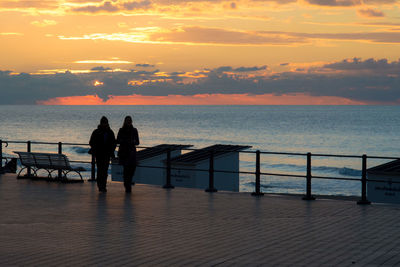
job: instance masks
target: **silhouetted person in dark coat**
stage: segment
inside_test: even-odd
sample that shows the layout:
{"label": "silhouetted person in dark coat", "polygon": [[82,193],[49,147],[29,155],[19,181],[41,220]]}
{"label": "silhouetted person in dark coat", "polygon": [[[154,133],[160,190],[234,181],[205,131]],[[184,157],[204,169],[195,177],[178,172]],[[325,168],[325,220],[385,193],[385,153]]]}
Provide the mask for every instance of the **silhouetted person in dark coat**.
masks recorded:
{"label": "silhouetted person in dark coat", "polygon": [[100,192],[107,192],[106,187],[110,159],[115,157],[114,153],[116,146],[116,141],[114,133],[111,129],[108,123],[108,119],[103,116],[100,121],[100,125],[98,125],[98,128],[94,130],[92,134],[89,142],[91,149],[93,155],[95,156],[97,168],[97,185]]}
{"label": "silhouetted person in dark coat", "polygon": [[123,167],[123,172],[124,184],[126,192],[131,193],[132,179],[136,169],[136,146],[140,143],[137,129],[133,127],[132,122],[132,118],[129,116],[125,117],[123,126],[119,130],[117,137],[117,143],[120,144],[118,152],[119,162]]}

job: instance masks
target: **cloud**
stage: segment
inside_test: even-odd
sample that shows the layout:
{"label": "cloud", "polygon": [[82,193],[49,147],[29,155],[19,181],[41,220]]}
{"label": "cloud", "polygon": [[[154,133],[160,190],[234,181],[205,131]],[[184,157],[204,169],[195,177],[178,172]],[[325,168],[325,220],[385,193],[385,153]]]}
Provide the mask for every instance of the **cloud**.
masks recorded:
{"label": "cloud", "polygon": [[396,23],[384,22],[369,22],[367,23],[358,23],[361,25],[375,26],[390,27],[394,26],[395,27],[400,27],[400,23]]}
{"label": "cloud", "polygon": [[228,72],[233,70],[233,68],[229,66],[222,66],[220,67],[215,69],[216,72]]}
{"label": "cloud", "polygon": [[372,18],[383,17],[385,16],[383,12],[378,10],[368,9],[359,9],[361,10],[357,10],[357,14],[363,17]]}
{"label": "cloud", "polygon": [[122,11],[130,11],[140,9],[145,10],[151,7],[152,3],[148,0],[144,0],[142,1],[138,1],[124,2],[120,3],[118,2],[114,3],[109,1],[107,1],[99,5],[89,5],[73,8],[72,7],[72,11],[77,12],[93,13],[106,12],[110,12],[110,13]]}
{"label": "cloud", "polygon": [[155,65],[149,64],[137,64],[134,66],[139,67],[145,67],[143,68],[151,67],[155,67]]}
{"label": "cloud", "polygon": [[323,6],[338,7],[342,7],[357,6],[362,4],[361,0],[305,0],[309,3],[313,5]]}
{"label": "cloud", "polygon": [[131,64],[132,62],[124,60],[78,60],[80,61],[75,61],[72,63],[85,64]]}
{"label": "cloud", "polygon": [[211,28],[193,26],[189,27],[184,27],[166,31],[150,33],[148,37],[149,41],[160,42],[185,43],[204,44],[229,44],[252,45],[278,44],[282,45],[287,44],[301,43],[305,42],[303,38],[293,36],[289,36],[284,33],[270,32],[241,31],[233,30],[229,30],[218,28]]}
{"label": "cloud", "polygon": [[41,21],[32,21],[31,24],[35,26],[41,27],[52,26],[57,24],[57,22],[53,20],[47,20],[45,19]]}
{"label": "cloud", "polygon": [[153,71],[143,71],[131,70],[131,72],[136,74],[137,75],[153,75],[159,72],[159,70],[157,69]]}
{"label": "cloud", "polygon": [[91,68],[91,71],[105,71],[112,70],[112,69],[108,67],[98,66],[96,67]]}
{"label": "cloud", "polygon": [[264,66],[258,67],[257,66],[251,67],[240,67],[235,69],[236,72],[250,72],[262,70],[266,70],[267,68],[267,67],[265,64]]}
{"label": "cloud", "polygon": [[22,36],[23,34],[24,33],[9,32],[0,32],[0,36]]}
{"label": "cloud", "polygon": [[[89,3],[98,2],[102,2],[105,0],[66,0],[70,3],[86,3],[91,2]],[[116,0],[112,0],[114,1]]]}
{"label": "cloud", "polygon": [[139,1],[135,2],[135,1],[123,3],[123,8],[124,6],[125,10],[131,10],[142,9],[146,9],[150,8],[152,4],[151,1],[145,0],[143,1]]}
{"label": "cloud", "polygon": [[398,0],[363,0],[364,4],[369,5],[378,5],[393,4],[398,2]]}
{"label": "cloud", "polygon": [[[95,95],[106,101],[111,97],[132,95],[153,96],[183,95],[188,96],[210,94],[238,94],[261,95],[269,94],[276,95],[303,94],[318,97],[336,97],[349,99],[352,101],[382,103],[400,103],[400,60],[391,62],[386,59],[362,59],[354,58],[311,67],[301,72],[283,72],[279,73],[253,72],[248,75],[240,70],[259,70],[267,67],[243,67],[235,68],[228,66],[203,71],[197,76],[190,72],[162,73],[158,70],[150,71],[138,71],[124,72],[120,71],[106,72],[72,73],[68,72],[42,75],[34,75],[23,73],[16,75],[9,71],[0,71],[0,91],[3,95],[0,99],[0,104],[33,104],[39,101],[60,97]],[[94,86],[94,81],[99,81],[102,86]]]}
{"label": "cloud", "polygon": [[176,72],[172,72],[168,75],[175,76],[182,75],[186,74],[186,72],[180,71]]}
{"label": "cloud", "polygon": [[119,11],[119,8],[111,2],[107,1],[102,4],[98,5],[88,5],[80,7],[74,8],[73,7],[72,11],[78,12],[97,13],[103,11],[110,12],[114,12]]}
{"label": "cloud", "polygon": [[8,76],[13,72],[8,70],[4,71],[1,71],[0,69],[0,76],[5,76],[3,77]]}
{"label": "cloud", "polygon": [[397,2],[397,0],[305,0],[310,4],[319,6],[330,7],[350,7],[354,6],[371,5],[378,5],[393,4]]}
{"label": "cloud", "polygon": [[367,73],[370,75],[400,75],[400,60],[396,61],[390,62],[386,59],[382,59],[376,60],[372,58],[364,60],[357,58],[351,59],[346,59],[342,61],[326,64],[322,67],[325,69],[337,70],[349,73]]}
{"label": "cloud", "polygon": [[299,33],[293,32],[265,32],[266,34],[271,33],[286,35],[295,38],[303,39],[304,42],[316,39],[335,40],[361,41],[367,41],[377,43],[400,43],[400,32],[390,32],[382,31],[380,32],[364,32],[342,33],[305,33],[297,32]]}
{"label": "cloud", "polygon": [[3,8],[29,8],[50,9],[54,9],[58,8],[59,5],[58,1],[50,0],[43,0],[39,1],[35,0],[28,0],[20,1],[22,0],[13,1],[5,0],[1,0],[0,3],[0,7]]}
{"label": "cloud", "polygon": [[230,30],[219,28],[215,28],[191,26],[187,27],[182,27],[171,29],[164,29],[155,27],[139,28],[135,28],[126,33],[114,33],[110,34],[102,33],[96,33],[79,36],[73,36],[69,37],[63,36],[57,36],[63,40],[98,40],[119,41],[135,43],[152,43],[198,45],[246,46],[286,45],[290,46],[306,44],[310,44],[315,40],[330,40],[339,41],[343,40],[352,41],[365,41],[377,43],[400,43],[400,32],[390,31],[362,32],[332,33],[316,33],[294,32],[272,31],[248,31]]}
{"label": "cloud", "polygon": [[303,37],[297,37],[290,33],[289,34],[282,32],[263,32],[245,31],[229,30],[217,28],[193,27],[185,27],[175,28],[170,30],[153,27],[145,28],[137,28],[128,33],[111,33],[113,34],[97,33],[89,34],[82,36],[74,36],[70,37],[62,36],[57,36],[62,40],[98,40],[121,41],[135,43],[154,43],[175,44],[198,45],[291,45],[301,43],[305,43],[308,41]]}
{"label": "cloud", "polygon": [[258,66],[250,67],[242,67],[234,68],[230,66],[225,66],[219,67],[213,70],[218,73],[227,72],[252,72],[262,70],[268,69],[266,65],[263,66],[257,67]]}

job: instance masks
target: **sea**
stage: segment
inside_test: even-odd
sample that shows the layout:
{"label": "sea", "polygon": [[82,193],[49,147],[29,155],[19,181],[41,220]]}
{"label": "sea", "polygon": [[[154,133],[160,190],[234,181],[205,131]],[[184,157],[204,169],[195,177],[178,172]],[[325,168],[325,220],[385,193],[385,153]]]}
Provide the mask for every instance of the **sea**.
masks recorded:
{"label": "sea", "polygon": [[[400,107],[396,106],[78,106],[0,105],[0,139],[4,141],[29,141],[74,143],[79,145],[63,145],[63,152],[75,161],[90,161],[87,144],[93,131],[97,126],[102,115],[108,117],[112,129],[117,133],[126,115],[133,116],[134,125],[139,131],[141,145],[148,147],[160,144],[191,144],[197,149],[216,144],[251,145],[250,151],[304,153],[342,155],[400,157]],[[294,155],[261,154],[261,173],[298,175],[301,177],[291,177],[268,175],[261,175],[261,191],[268,193],[304,194],[306,185],[304,177],[306,173],[306,157]],[[361,179],[361,158],[325,157],[312,157],[312,175],[316,176]],[[313,194],[353,196],[359,196],[361,192],[361,183],[357,181],[322,179],[313,178],[312,183]],[[240,172],[255,172],[255,153],[240,153]],[[254,192],[255,174],[240,174],[240,192]],[[9,143],[7,147],[3,144],[3,156],[15,157],[14,151],[26,151],[26,144]],[[33,144],[32,151],[57,152],[57,146]],[[367,168],[390,161],[382,159],[368,159]],[[82,173],[87,179],[90,175],[90,171]],[[89,169],[89,163],[75,163],[85,166]]]}

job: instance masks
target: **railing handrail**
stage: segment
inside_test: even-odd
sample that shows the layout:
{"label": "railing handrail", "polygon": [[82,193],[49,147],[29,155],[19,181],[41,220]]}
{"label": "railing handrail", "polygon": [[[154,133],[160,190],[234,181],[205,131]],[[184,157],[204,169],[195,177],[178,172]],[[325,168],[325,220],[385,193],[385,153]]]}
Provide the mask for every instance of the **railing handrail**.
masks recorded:
{"label": "railing handrail", "polygon": [[[218,152],[256,154],[256,167],[255,172],[243,171],[238,171],[218,170],[214,168],[214,151],[210,150],[209,169],[185,168],[176,168],[171,166],[171,160],[170,156],[171,150],[167,148],[167,156],[166,166],[152,166],[138,165],[138,167],[151,168],[161,168],[167,170],[167,182],[164,188],[174,188],[171,182],[171,170],[185,170],[205,172],[209,172],[209,188],[206,189],[207,192],[215,192],[218,190],[214,186],[214,173],[252,174],[256,176],[256,180],[255,184],[256,188],[253,195],[260,196],[264,194],[260,191],[260,176],[275,176],[299,178],[306,178],[306,196],[302,199],[311,200],[315,199],[311,192],[311,179],[318,179],[339,180],[352,181],[362,181],[362,197],[358,204],[370,204],[366,197],[366,181],[381,182],[390,182],[382,180],[367,179],[366,175],[367,167],[367,159],[382,159],[399,160],[400,157],[377,156],[357,155],[334,154],[318,153],[309,153],[283,152],[269,151],[251,150],[241,151],[218,149]],[[332,176],[315,176],[311,174],[312,169],[311,162],[311,157],[329,157],[352,158],[362,159],[362,169],[361,178],[336,177]],[[261,172],[260,165],[260,154],[271,155],[275,155],[298,156],[307,157],[306,175],[296,174],[279,173]],[[27,144],[27,151],[31,151],[31,144],[48,145],[58,145],[58,153],[62,153],[62,146],[89,146],[89,143],[55,142],[32,141],[10,140],[0,140],[0,167],[2,167],[2,159],[7,159],[7,157],[3,157],[2,149],[4,144]],[[91,163],[91,180],[95,180],[95,160],[93,154],[91,161],[70,161],[76,163]],[[183,147],[179,150],[188,151],[193,151],[202,150],[202,148],[197,148]],[[136,147],[140,149],[153,148],[150,146],[145,146],[141,145]],[[400,184],[400,181],[389,181],[394,184]],[[28,167],[28,174],[31,172]]]}
{"label": "railing handrail", "polygon": [[[312,153],[312,157],[332,157],[355,158],[362,158],[362,155],[335,154],[323,153],[315,153],[309,152],[305,153],[297,152],[290,152],[268,151],[260,151],[260,154],[282,155],[301,156],[307,156],[308,153]],[[237,151],[218,149],[218,151],[223,152],[229,152],[234,153],[232,152],[255,154],[257,153],[257,150],[253,150]],[[396,160],[400,159],[400,157],[386,156],[367,156],[367,158],[374,159],[389,159]],[[53,142],[33,141],[29,141],[31,144],[52,145],[57,145],[61,142]],[[89,143],[80,143],[62,142],[62,145],[73,146],[79,145],[82,146],[89,146]],[[3,140],[2,139],[3,143],[26,144],[28,141],[23,141],[17,140],[19,141],[9,140]],[[180,150],[189,151],[195,151],[203,149],[201,148],[183,148]],[[151,148],[153,146],[146,146],[140,145],[135,147],[142,149]]]}

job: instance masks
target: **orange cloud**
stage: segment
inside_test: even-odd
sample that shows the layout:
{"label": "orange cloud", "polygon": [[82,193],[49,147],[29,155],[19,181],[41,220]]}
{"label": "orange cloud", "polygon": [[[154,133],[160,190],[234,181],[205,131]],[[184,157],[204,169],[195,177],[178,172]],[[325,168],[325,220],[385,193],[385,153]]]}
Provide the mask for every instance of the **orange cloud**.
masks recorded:
{"label": "orange cloud", "polygon": [[285,94],[281,95],[265,94],[261,95],[239,94],[199,94],[197,95],[186,96],[180,95],[156,96],[130,95],[131,96],[111,96],[105,101],[96,95],[59,97],[43,101],[37,101],[41,105],[364,105],[369,103],[356,101],[341,97],[327,96],[313,96],[305,94]]}
{"label": "orange cloud", "polygon": [[357,10],[357,14],[363,17],[372,18],[378,18],[383,17],[385,16],[383,12],[379,10],[369,9],[363,9]]}

